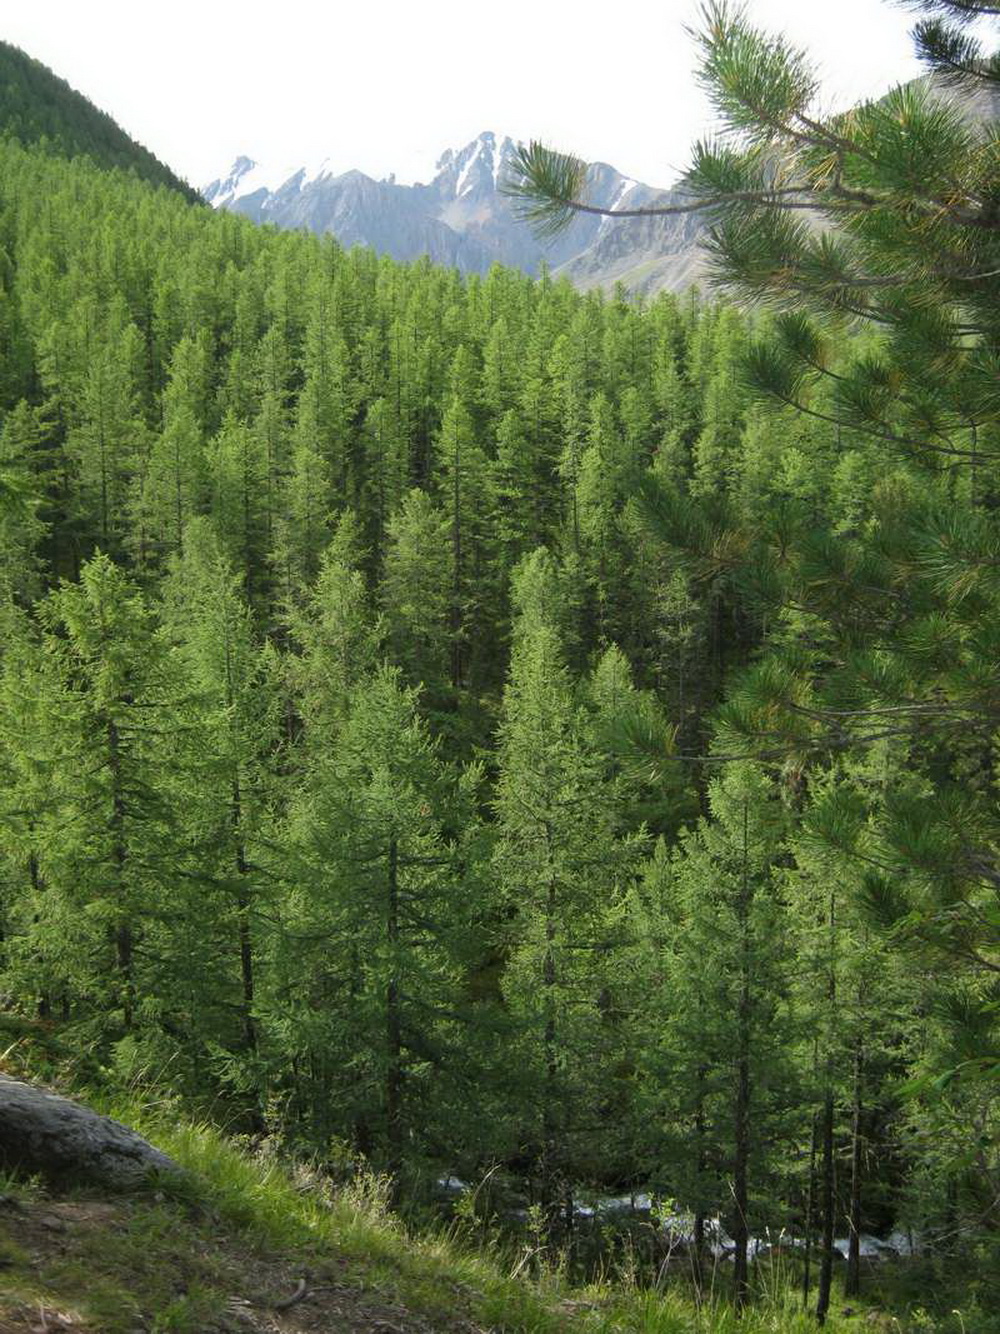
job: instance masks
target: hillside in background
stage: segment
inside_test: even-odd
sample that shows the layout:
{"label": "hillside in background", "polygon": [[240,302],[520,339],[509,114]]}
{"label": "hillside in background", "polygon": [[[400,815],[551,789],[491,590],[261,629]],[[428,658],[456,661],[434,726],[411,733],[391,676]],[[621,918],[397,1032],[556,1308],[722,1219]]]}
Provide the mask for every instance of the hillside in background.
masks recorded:
{"label": "hillside in background", "polygon": [[[631,292],[681,291],[694,281],[702,268],[698,242],[704,225],[696,216],[615,220],[582,215],[558,238],[543,240],[517,218],[501,188],[515,148],[511,139],[486,131],[458,151],[448,150],[438,160],[436,174],[428,184],[400,185],[392,177],[378,181],[358,170],[334,174],[326,164],[269,169],[246,156],[238,157],[228,172],[203,188],[204,198],[216,208],[226,208],[259,222],[335,235],[342,245],[367,245],[402,262],[425,256],[468,273],[486,273],[494,262],[516,267],[535,277],[546,267],[555,275],[568,277],[578,289],[610,288],[620,281]],[[603,208],[637,208],[670,201],[674,194],[631,179],[605,163],[593,163],[588,170],[588,201]]]}
{"label": "hillside in background", "polygon": [[45,142],[54,152],[71,157],[84,153],[102,166],[134,171],[141,179],[176,190],[193,202],[198,198],[197,193],[145,148],[126,134],[107,113],[103,112],[44,65],[11,44],[0,42],[0,132],[28,145]]}

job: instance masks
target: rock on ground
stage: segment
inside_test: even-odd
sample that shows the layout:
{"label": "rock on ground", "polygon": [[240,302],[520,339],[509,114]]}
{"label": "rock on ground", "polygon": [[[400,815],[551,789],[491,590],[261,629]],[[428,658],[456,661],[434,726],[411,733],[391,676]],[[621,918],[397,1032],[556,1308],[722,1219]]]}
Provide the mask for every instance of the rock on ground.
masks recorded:
{"label": "rock on ground", "polygon": [[172,1160],[126,1126],[51,1091],[0,1074],[0,1164],[51,1179],[85,1179],[116,1190],[140,1184],[151,1170],[177,1173],[181,1170]]}

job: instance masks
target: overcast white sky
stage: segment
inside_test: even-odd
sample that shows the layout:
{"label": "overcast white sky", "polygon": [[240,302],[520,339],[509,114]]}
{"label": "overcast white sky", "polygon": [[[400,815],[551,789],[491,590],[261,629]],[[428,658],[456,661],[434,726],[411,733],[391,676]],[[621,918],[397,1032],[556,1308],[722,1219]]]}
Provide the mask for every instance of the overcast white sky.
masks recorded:
{"label": "overcast white sky", "polygon": [[[401,181],[427,179],[441,150],[466,143],[485,128],[520,139],[538,137],[656,185],[671,184],[686,163],[688,145],[707,126],[708,108],[693,79],[694,50],[683,26],[697,16],[697,0],[496,0],[489,5],[473,0],[266,0],[6,0],[0,7],[0,35],[49,65],[196,186],[224,172],[238,153],[290,167],[328,157],[334,170],[358,167],[377,177],[395,171]],[[914,17],[885,0],[750,0],[749,8],[762,26],[781,30],[816,53],[826,78],[829,102],[836,105],[879,92],[916,73],[906,32]]]}

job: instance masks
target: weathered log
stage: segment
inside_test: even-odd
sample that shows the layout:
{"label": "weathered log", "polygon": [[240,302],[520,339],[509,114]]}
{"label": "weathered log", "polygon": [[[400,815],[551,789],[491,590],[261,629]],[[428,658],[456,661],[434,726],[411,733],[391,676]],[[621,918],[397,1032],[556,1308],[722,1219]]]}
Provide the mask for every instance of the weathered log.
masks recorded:
{"label": "weathered log", "polygon": [[180,1169],[170,1158],[127,1127],[80,1104],[47,1090],[0,1074],[0,1161],[5,1167],[41,1175],[50,1180],[80,1179],[114,1189],[132,1188],[142,1183],[152,1171],[179,1173]]}

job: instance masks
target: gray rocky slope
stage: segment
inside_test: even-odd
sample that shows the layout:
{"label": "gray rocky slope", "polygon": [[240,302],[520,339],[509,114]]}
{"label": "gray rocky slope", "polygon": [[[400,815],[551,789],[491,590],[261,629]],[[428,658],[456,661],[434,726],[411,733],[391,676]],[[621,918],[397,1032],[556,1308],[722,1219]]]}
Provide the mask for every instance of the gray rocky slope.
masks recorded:
{"label": "gray rocky slope", "polygon": [[[449,150],[439,160],[431,182],[404,187],[391,179],[377,181],[357,170],[335,175],[323,166],[270,174],[248,157],[239,157],[228,173],[202,188],[207,202],[275,226],[333,233],[346,247],[362,243],[404,262],[424,256],[467,272],[486,272],[495,261],[537,274],[544,262],[555,275],[563,274],[581,288],[612,286],[619,281],[635,293],[683,289],[697,277],[700,267],[698,240],[702,224],[693,216],[615,221],[581,214],[556,240],[542,241],[516,216],[500,188],[514,146],[511,140],[486,132],[457,152]],[[603,207],[630,208],[668,200],[672,194],[629,179],[607,164],[595,163],[588,168],[588,200]]]}
{"label": "gray rocky slope", "polygon": [[[542,242],[525,223],[518,221],[499,187],[514,147],[511,140],[486,132],[460,150],[443,153],[431,182],[404,187],[391,179],[377,181],[356,170],[336,176],[324,168],[269,174],[247,157],[238,158],[228,174],[202,189],[210,204],[242,213],[256,221],[333,233],[345,245],[365,244],[404,262],[424,255],[467,272],[485,272],[496,261],[536,275],[544,261],[555,275],[566,275],[578,288],[612,287],[619,282],[634,293],[683,290],[705,273],[700,241],[707,222],[697,214],[618,220],[580,214],[556,240]],[[629,179],[607,164],[595,163],[588,168],[587,196],[590,203],[617,209],[672,202],[678,195]],[[935,97],[958,104],[972,123],[994,124],[1000,112],[1000,91],[989,85],[973,92],[927,76],[921,81]]]}

